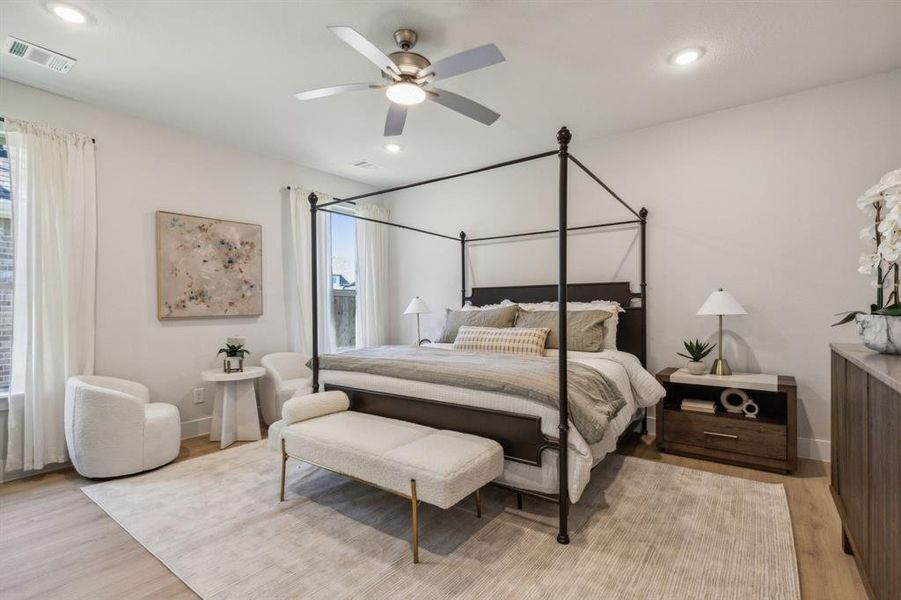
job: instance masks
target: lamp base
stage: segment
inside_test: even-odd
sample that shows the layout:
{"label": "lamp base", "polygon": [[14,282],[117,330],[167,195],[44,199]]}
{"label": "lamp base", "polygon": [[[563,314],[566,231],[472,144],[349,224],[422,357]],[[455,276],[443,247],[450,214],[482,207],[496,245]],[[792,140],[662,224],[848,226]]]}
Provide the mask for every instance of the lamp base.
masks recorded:
{"label": "lamp base", "polygon": [[714,362],[710,374],[722,376],[727,376],[732,375],[732,371],[726,359],[720,358],[714,359]]}

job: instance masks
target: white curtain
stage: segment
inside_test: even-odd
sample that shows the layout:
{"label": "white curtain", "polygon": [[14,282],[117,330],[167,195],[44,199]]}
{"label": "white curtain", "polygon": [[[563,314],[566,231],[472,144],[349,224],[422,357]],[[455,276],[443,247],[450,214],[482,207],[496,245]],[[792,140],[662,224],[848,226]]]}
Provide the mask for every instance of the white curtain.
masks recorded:
{"label": "white curtain", "polygon": [[8,120],[6,137],[10,156],[15,256],[13,366],[10,401],[6,471],[38,470],[49,464],[68,461],[64,429],[64,385],[69,376],[93,373],[96,258],[96,194],[94,145],[89,137],[25,122]]}
{"label": "white curtain", "polygon": [[[311,190],[292,186],[288,193],[289,226],[285,265],[288,284],[287,309],[290,350],[308,355],[312,355],[312,315],[311,302],[312,294],[311,271],[311,217],[308,199]],[[318,345],[320,353],[335,352],[336,341],[331,293],[332,283],[330,213],[317,212],[317,248]],[[331,201],[331,196],[315,191],[320,204]]]}
{"label": "white curtain", "polygon": [[[357,290],[356,313],[356,347],[365,347],[381,345],[387,343],[388,319],[388,273],[389,267],[388,226],[359,219],[356,222],[356,286]],[[358,216],[387,221],[389,214],[388,209],[370,202],[357,203],[356,212]]]}

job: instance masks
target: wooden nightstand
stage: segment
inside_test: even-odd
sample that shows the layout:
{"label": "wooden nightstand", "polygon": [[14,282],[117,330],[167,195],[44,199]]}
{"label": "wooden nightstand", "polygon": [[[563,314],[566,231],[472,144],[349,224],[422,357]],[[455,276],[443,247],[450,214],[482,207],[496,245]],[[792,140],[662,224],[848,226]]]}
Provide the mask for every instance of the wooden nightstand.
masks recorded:
{"label": "wooden nightstand", "polygon": [[[693,375],[684,370],[670,367],[658,373],[657,378],[666,390],[666,396],[656,407],[656,439],[658,448],[662,451],[773,471],[788,472],[795,470],[797,462],[797,397],[795,379],[789,376],[753,374],[737,374],[729,376]],[[743,390],[759,407],[757,418],[749,418],[741,414],[729,413],[719,404],[721,392],[729,387]],[[715,400],[718,409],[715,415],[681,410],[682,399]]]}

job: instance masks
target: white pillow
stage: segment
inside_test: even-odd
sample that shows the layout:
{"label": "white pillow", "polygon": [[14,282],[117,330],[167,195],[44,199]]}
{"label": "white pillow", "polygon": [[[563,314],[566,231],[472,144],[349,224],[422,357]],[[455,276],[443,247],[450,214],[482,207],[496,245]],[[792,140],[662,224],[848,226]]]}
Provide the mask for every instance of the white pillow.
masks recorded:
{"label": "white pillow", "polygon": [[474,311],[489,310],[498,308],[506,306],[514,305],[515,303],[509,300],[505,299],[500,302],[501,303],[496,304],[480,306],[473,306],[470,301],[467,301],[461,310],[466,311]]}
{"label": "white pillow", "polygon": [[[590,302],[567,302],[568,310],[574,311],[589,310],[605,310],[614,314],[603,323],[604,331],[603,347],[607,350],[617,350],[616,342],[617,338],[618,314],[625,311],[618,302],[612,301],[599,300]],[[519,303],[520,310],[558,311],[558,301],[549,301],[540,303]]]}

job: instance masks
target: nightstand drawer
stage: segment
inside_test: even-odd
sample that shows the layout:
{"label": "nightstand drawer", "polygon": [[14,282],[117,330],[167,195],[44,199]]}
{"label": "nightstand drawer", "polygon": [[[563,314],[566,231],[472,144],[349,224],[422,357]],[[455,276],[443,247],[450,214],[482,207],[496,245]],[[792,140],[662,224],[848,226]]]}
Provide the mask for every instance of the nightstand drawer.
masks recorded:
{"label": "nightstand drawer", "polygon": [[786,459],[787,454],[785,426],[748,419],[718,416],[675,410],[666,410],[666,417],[663,441],[749,455],[782,460]]}

